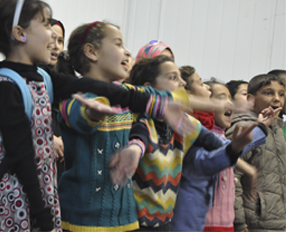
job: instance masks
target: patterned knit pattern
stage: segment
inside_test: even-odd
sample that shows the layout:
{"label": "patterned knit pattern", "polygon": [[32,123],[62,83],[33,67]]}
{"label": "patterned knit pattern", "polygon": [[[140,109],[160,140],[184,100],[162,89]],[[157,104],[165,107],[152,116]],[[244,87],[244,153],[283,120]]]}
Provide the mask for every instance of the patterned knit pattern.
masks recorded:
{"label": "patterned knit pattern", "polygon": [[[51,105],[43,82],[38,82],[30,81],[29,85],[34,103],[33,111],[31,121],[31,130],[35,152],[35,161],[37,165],[39,182],[41,187],[43,198],[47,207],[49,207],[54,215],[56,231],[62,231],[61,227],[60,208],[57,187],[56,169],[54,145],[53,144],[53,134],[51,126]],[[27,196],[23,190],[23,186],[19,181],[16,175],[9,172],[5,174],[0,183],[1,192],[0,197],[0,227],[1,231],[23,231],[30,232],[29,208]],[[0,160],[4,159],[5,153],[2,138],[0,136]],[[0,81],[11,81],[6,78],[1,77]]]}
{"label": "patterned knit pattern", "polygon": [[140,225],[151,227],[158,227],[170,221],[173,216],[173,209],[175,205],[181,174],[183,157],[188,149],[195,141],[200,131],[201,125],[198,121],[194,120],[194,122],[197,126],[197,130],[183,139],[181,136],[173,133],[170,143],[166,144],[159,144],[158,136],[153,120],[141,119],[148,129],[150,133],[150,143],[143,157],[140,161],[139,166],[133,178],[133,186],[134,194],[137,206],[137,212]]}

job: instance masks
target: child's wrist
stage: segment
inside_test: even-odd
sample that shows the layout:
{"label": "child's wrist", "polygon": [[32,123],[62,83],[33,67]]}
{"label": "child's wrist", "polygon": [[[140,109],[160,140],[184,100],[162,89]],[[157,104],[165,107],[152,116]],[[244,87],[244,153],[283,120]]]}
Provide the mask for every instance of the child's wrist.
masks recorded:
{"label": "child's wrist", "polygon": [[135,145],[136,145],[140,148],[141,152],[140,154],[140,158],[142,158],[145,152],[146,148],[144,143],[139,139],[133,139],[128,142],[128,146]]}

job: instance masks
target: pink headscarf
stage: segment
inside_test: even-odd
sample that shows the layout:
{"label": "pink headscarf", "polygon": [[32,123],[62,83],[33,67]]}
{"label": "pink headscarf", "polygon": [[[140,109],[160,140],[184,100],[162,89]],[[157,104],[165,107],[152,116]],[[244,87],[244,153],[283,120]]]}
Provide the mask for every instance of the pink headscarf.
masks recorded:
{"label": "pink headscarf", "polygon": [[136,57],[135,62],[136,63],[143,58],[150,58],[155,57],[161,55],[161,54],[165,49],[169,49],[174,59],[174,55],[170,47],[164,43],[160,41],[156,40],[150,40],[146,45],[142,46],[138,52]]}

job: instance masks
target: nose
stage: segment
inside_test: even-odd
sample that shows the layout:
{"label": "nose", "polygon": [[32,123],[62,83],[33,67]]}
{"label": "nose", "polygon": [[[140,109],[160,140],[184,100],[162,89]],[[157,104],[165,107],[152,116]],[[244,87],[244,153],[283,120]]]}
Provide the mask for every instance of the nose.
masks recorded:
{"label": "nose", "polygon": [[53,28],[54,27],[51,27],[52,37],[55,41],[56,41],[56,40],[58,36],[56,32]]}
{"label": "nose", "polygon": [[210,90],[210,86],[206,84],[202,84],[204,85],[202,86],[208,90]]}
{"label": "nose", "polygon": [[131,52],[125,47],[124,46],[125,51],[125,55],[129,57],[131,56]]}
{"label": "nose", "polygon": [[180,86],[181,87],[185,87],[186,85],[186,81],[184,80],[180,77],[179,76]]}
{"label": "nose", "polygon": [[279,93],[275,93],[274,98],[275,101],[280,101],[280,98]]}

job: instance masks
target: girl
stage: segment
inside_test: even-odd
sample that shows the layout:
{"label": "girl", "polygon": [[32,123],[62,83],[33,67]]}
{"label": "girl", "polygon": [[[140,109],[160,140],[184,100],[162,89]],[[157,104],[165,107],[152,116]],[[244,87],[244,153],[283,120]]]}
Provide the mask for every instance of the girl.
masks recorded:
{"label": "girl", "polygon": [[[137,229],[138,225],[132,188],[130,179],[126,188],[122,188],[118,185],[113,185],[110,179],[108,164],[110,155],[127,144],[128,137],[133,119],[133,115],[127,107],[119,108],[121,113],[117,115],[111,115],[99,121],[89,119],[86,114],[85,108],[72,98],[62,102],[60,106],[60,117],[59,121],[65,147],[64,153],[66,170],[63,174],[59,187],[62,213],[63,228],[72,231],[92,231],[103,230],[124,231]],[[108,23],[98,21],[93,23],[83,25],[74,30],[69,40],[68,49],[70,65],[74,67],[76,71],[82,75],[110,83],[121,80],[129,76],[129,69],[127,65],[130,53],[124,46],[122,36],[118,27]],[[167,93],[161,93],[161,101],[154,99],[151,105],[155,109],[148,107],[147,113],[152,116],[161,115],[163,107],[166,102]],[[86,94],[84,99],[77,98],[88,105],[90,99],[98,99],[98,95]],[[122,158],[136,162],[135,156],[129,155]],[[136,89],[130,85],[125,88]],[[141,101],[134,100],[139,105]],[[62,65],[60,59],[58,65]],[[141,87],[139,91],[145,91]]]}
{"label": "girl", "polygon": [[[188,150],[194,148],[196,150],[200,147],[205,147],[210,150],[217,149],[223,145],[222,140],[217,137],[199,124],[197,120],[190,118],[198,125],[196,133],[191,133],[183,137],[174,132],[167,123],[161,120],[153,120],[149,118],[140,117],[137,122],[133,124],[129,139],[130,146],[122,150],[114,156],[109,166],[116,168],[111,171],[113,183],[120,183],[125,178],[121,173],[123,168],[133,165],[133,169],[129,177],[135,172],[133,179],[133,188],[141,231],[169,231],[170,227],[169,223],[173,216],[173,209],[175,205],[181,174],[183,157]],[[158,56],[151,59],[143,59],[134,65],[130,75],[131,83],[138,85],[151,86],[160,90],[174,90],[186,84],[181,78],[179,70],[171,58],[166,56]],[[218,153],[216,157],[212,156],[206,152],[209,156],[211,160],[210,164],[205,164],[203,160],[201,165],[207,170],[215,164],[219,168],[229,165],[237,159],[239,153],[244,145],[250,142],[249,133],[253,128],[250,128],[237,136],[232,144],[228,143],[216,151]],[[117,159],[119,154],[132,154],[139,162],[138,169],[135,163]],[[261,129],[256,129],[259,133],[258,137],[263,140],[265,136]],[[145,152],[142,158],[141,148]]]}
{"label": "girl", "polygon": [[[21,75],[26,82],[31,92],[34,107],[32,112],[31,123],[25,112],[25,108],[19,87],[6,76],[0,76],[0,104],[1,108],[0,121],[1,138],[0,143],[0,200],[0,228],[4,231],[14,230],[19,231],[28,231],[37,228],[42,231],[48,231],[54,228],[61,231],[61,225],[56,176],[55,155],[52,136],[51,119],[51,103],[44,84],[42,75],[38,74],[36,64],[50,63],[52,51],[57,35],[51,27],[51,8],[45,3],[38,0],[21,1],[11,0],[1,0],[0,5],[0,52],[6,56],[6,60],[0,63],[0,68],[9,68]],[[57,74],[54,70],[46,69],[52,80],[54,99],[65,98],[78,91],[85,92],[95,92],[111,98],[110,104],[123,103],[124,106],[130,105],[134,111],[145,112],[147,103],[151,100],[150,95],[132,91],[127,91],[103,82],[93,80],[89,78],[78,79],[71,76]],[[154,113],[154,115],[161,114],[162,108]],[[142,104],[138,104],[137,99],[139,99]]]}

